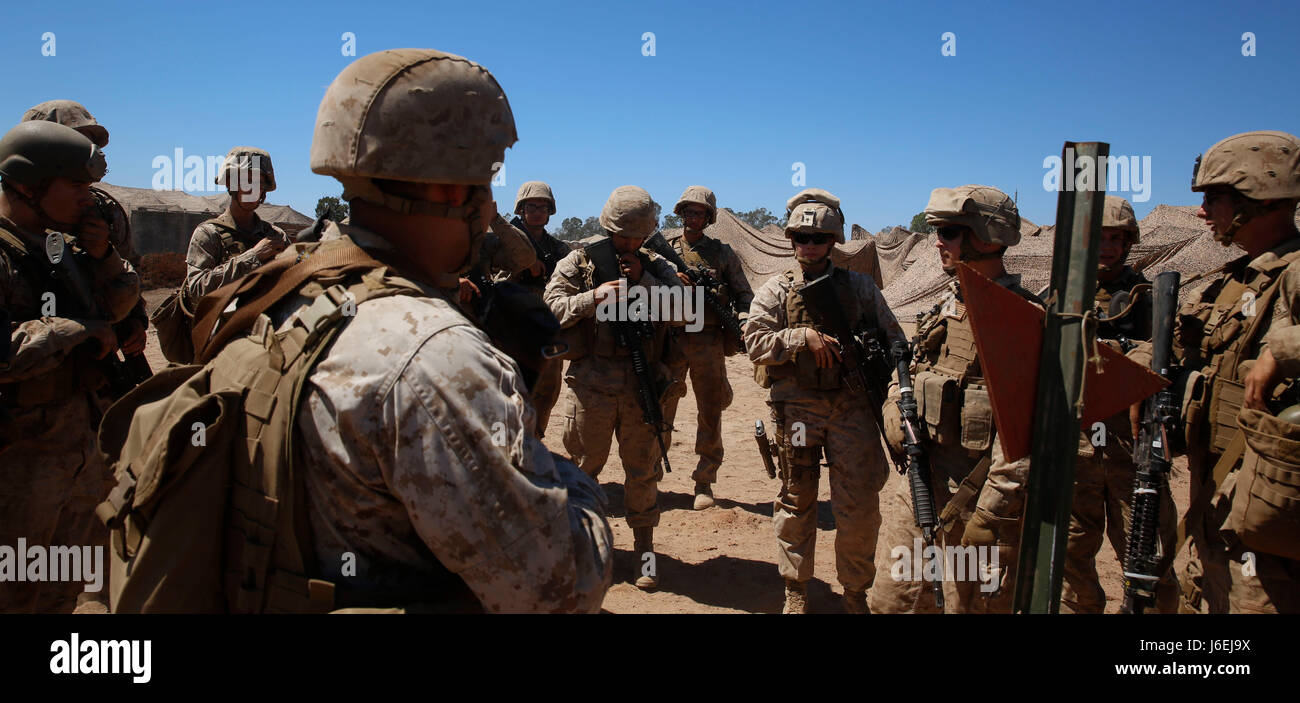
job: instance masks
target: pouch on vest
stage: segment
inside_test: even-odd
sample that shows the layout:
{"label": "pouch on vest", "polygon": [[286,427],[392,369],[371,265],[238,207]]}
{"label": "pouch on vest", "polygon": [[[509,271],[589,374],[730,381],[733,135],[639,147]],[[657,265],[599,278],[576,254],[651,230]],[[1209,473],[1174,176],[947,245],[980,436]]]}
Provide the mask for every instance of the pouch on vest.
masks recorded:
{"label": "pouch on vest", "polygon": [[1206,429],[1210,432],[1210,446],[1213,454],[1222,454],[1238,429],[1238,415],[1244,402],[1244,385],[1217,375],[1213,378],[1208,413],[1205,418],[1208,425]]}
{"label": "pouch on vest", "polygon": [[1228,525],[1238,534],[1242,543],[1249,548],[1295,560],[1300,560],[1300,425],[1291,424],[1257,410],[1243,409],[1240,414],[1239,425],[1246,438],[1246,447],[1241,468],[1237,476]]}
{"label": "pouch on vest", "polygon": [[916,373],[913,383],[918,404],[918,413],[925,420],[931,440],[942,446],[949,446],[960,442],[960,406],[957,400],[958,388],[956,379],[948,376],[927,371]]}
{"label": "pouch on vest", "polygon": [[961,414],[961,444],[965,449],[982,452],[990,448],[992,444],[993,428],[993,414],[988,392],[975,387],[965,388]]}
{"label": "pouch on vest", "polygon": [[159,345],[164,357],[171,362],[181,364],[189,364],[194,362],[194,349],[191,337],[193,318],[193,311],[187,308],[184,301],[184,284],[170,295],[149,315],[150,322],[157,332]]}

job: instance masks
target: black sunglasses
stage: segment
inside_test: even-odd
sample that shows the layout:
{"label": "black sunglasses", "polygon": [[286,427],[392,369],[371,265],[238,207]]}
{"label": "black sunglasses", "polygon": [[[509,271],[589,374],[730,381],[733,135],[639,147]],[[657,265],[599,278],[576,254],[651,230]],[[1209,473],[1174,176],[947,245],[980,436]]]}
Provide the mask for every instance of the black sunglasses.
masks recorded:
{"label": "black sunglasses", "polygon": [[936,232],[939,237],[945,240],[953,240],[958,238],[965,233],[966,228],[958,226],[943,226],[936,229]]}
{"label": "black sunglasses", "polygon": [[824,233],[796,233],[791,237],[795,243],[802,244],[808,244],[821,245],[831,241],[831,235]]}

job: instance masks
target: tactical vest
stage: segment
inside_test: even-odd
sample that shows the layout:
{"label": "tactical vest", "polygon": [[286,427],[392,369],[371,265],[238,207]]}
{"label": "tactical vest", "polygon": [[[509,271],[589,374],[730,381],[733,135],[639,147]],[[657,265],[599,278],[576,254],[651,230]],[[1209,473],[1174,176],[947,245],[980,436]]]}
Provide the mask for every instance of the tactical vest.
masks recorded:
{"label": "tactical vest", "polygon": [[[21,237],[0,226],[0,249],[4,250],[17,270],[34,284],[37,289],[51,293],[56,301],[56,316],[63,318],[84,318],[97,317],[97,312],[87,308],[80,298],[94,294],[90,291],[73,294],[76,283],[70,280],[66,269],[77,265],[71,248],[74,239],[64,234],[64,259],[60,265],[50,264],[43,251],[32,251]],[[96,390],[105,385],[107,378],[96,363],[65,364],[45,374],[19,382],[0,384],[0,404],[15,407],[31,407],[47,404],[63,398],[69,398],[81,389]],[[8,310],[13,324],[43,317],[40,310]],[[92,356],[81,357],[84,362],[91,362]],[[11,330],[3,329],[4,335],[12,335]]]}
{"label": "tactical vest", "polygon": [[[1300,258],[1299,248],[1263,265],[1259,271],[1242,265],[1239,274],[1224,277],[1207,289],[1201,300],[1183,308],[1179,315],[1176,343],[1191,367],[1200,366],[1203,382],[1192,382],[1188,388],[1186,427],[1189,441],[1200,441],[1198,436],[1204,429],[1210,432],[1210,447],[1213,454],[1223,453],[1238,429],[1237,418],[1244,399],[1244,386],[1240,374],[1242,361],[1247,360],[1266,327],[1264,323],[1271,323],[1276,299],[1284,271]],[[1249,284],[1241,280],[1251,273],[1255,273]],[[1254,315],[1246,314],[1253,308]]]}
{"label": "tactical vest", "polygon": [[[720,301],[725,305],[729,305],[730,291],[725,281],[721,281],[721,244],[715,239],[703,237],[694,248],[687,242],[684,235],[671,240],[671,244],[687,266],[692,267],[702,266],[719,272],[719,289],[716,293]],[[717,313],[710,307],[706,305],[703,312],[705,329],[714,329],[720,324]]]}
{"label": "tactical vest", "polygon": [[216,217],[205,221],[201,225],[213,225],[216,229],[222,245],[222,262],[228,261],[251,248],[249,244],[239,237],[240,233],[237,229],[233,229]]}
{"label": "tactical vest", "polygon": [[[774,380],[793,377],[800,389],[825,391],[840,389],[842,382],[843,364],[836,360],[829,368],[818,368],[814,355],[804,347],[795,352],[792,360],[778,365],[755,365],[755,379],[763,388],[770,388]],[[799,287],[804,281],[802,267],[783,272],[788,286],[788,292],[785,303],[786,328],[791,329],[810,327],[821,331],[813,320],[799,291]],[[849,273],[845,268],[833,267],[832,281],[847,320],[858,322],[862,316],[861,303],[853,292]]]}
{"label": "tactical vest", "polygon": [[[1101,339],[1115,340],[1121,336],[1132,341],[1148,341],[1151,335],[1151,312],[1152,300],[1148,291],[1139,291],[1136,298],[1130,297],[1127,313],[1115,320],[1097,324],[1096,336]],[[1095,298],[1094,310],[1099,317],[1111,316],[1111,301],[1119,292],[1131,293],[1135,286],[1150,283],[1146,278],[1131,268],[1126,268],[1117,278],[1107,283],[1098,282]]]}
{"label": "tactical vest", "polygon": [[[625,359],[629,356],[629,351],[617,344],[613,325],[592,317],[581,320],[575,327],[578,331],[578,339],[574,340],[572,334],[562,334],[561,339],[570,344],[570,352],[562,358],[574,359],[591,354],[598,356]],[[667,325],[663,323],[647,323],[653,329],[652,339],[643,339],[642,343],[648,362],[652,364],[659,361],[662,355]],[[597,280],[595,266],[589,258],[585,249],[580,249],[578,266],[583,275],[584,290],[595,290],[603,281]],[[644,271],[649,271],[652,260],[642,252],[640,257]],[[597,310],[601,304],[597,303]]]}

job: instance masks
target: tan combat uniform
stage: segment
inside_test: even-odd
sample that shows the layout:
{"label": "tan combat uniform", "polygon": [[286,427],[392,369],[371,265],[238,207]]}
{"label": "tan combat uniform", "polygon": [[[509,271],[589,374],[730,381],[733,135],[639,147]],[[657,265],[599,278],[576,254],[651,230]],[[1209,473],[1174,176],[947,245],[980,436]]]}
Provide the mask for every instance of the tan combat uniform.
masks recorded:
{"label": "tan combat uniform", "polygon": [[187,273],[183,286],[187,300],[194,304],[205,295],[244,276],[262,264],[252,249],[263,238],[283,239],[287,236],[283,230],[264,221],[254,213],[254,225],[250,231],[240,231],[228,211],[199,225],[192,234],[186,259]]}
{"label": "tan combat uniform", "polygon": [[[803,583],[813,578],[816,537],[816,508],[821,457],[825,453],[836,525],[835,547],[837,576],[846,591],[863,592],[875,578],[874,556],[880,522],[879,493],[889,474],[877,428],[865,396],[842,387],[840,363],[821,370],[806,347],[805,328],[815,327],[797,290],[804,280],[801,267],[771,278],[754,296],[744,332],[746,346],[760,384],[770,388],[770,404],[783,458],[783,484],[774,505],[773,523],[778,542],[778,568],[783,579]],[[838,297],[846,303],[845,314],[851,325],[877,329],[886,348],[905,337],[871,277],[830,265]]]}
{"label": "tan combat uniform", "polygon": [[[996,549],[979,562],[977,569],[965,568],[962,575],[945,563],[944,599],[946,612],[1011,612],[1029,457],[1010,463],[1004,459],[970,321],[954,280],[942,302],[917,324],[921,346],[912,367],[912,380],[932,475],[931,484],[936,512],[942,512],[962,484],[985,458],[989,461],[986,480],[972,482],[976,491],[947,526],[937,531],[941,547],[960,548],[967,526],[976,525],[993,533],[994,543],[973,545]],[[869,597],[873,612],[938,612],[930,583],[913,571],[910,578],[878,579]],[[904,547],[910,556],[923,535],[915,524],[909,482],[898,479],[891,499],[894,508],[880,535],[891,554]],[[900,444],[898,400],[900,396],[895,382],[883,409],[890,444]],[[1020,276],[1005,273],[994,282],[1036,303],[1039,299],[1019,285]]]}
{"label": "tan combat uniform", "polygon": [[[318,566],[324,578],[348,587],[360,603],[455,601],[469,593],[487,612],[597,612],[611,580],[612,540],[599,487],[570,463],[552,456],[534,435],[535,418],[516,365],[463,316],[457,303],[434,286],[419,284],[428,297],[398,295],[364,302],[309,376],[297,424],[308,467],[305,483]],[[395,259],[386,240],[360,227],[330,224],[322,239],[345,235],[383,260]],[[346,575],[347,554],[355,557],[355,575]]]}
{"label": "tan combat uniform", "polygon": [[[698,424],[695,447],[699,459],[692,479],[698,483],[715,484],[724,453],[721,425],[721,412],[730,405],[734,395],[727,377],[725,358],[728,351],[724,330],[714,309],[705,304],[703,328],[696,332],[680,329],[675,331],[675,346],[677,353],[670,367],[674,380],[672,389],[665,398],[665,421],[672,426],[680,399],[685,396],[687,371],[696,397]],[[734,309],[744,311],[739,315],[742,325],[754,297],[737,256],[730,246],[706,235],[692,247],[683,235],[668,240],[688,266],[702,265],[717,272],[716,276],[727,288],[718,298],[725,306],[734,300]]]}
{"label": "tan combat uniform", "polygon": [[[43,234],[24,233],[13,223],[0,217],[0,304],[12,317],[12,328],[3,330],[12,349],[7,363],[0,363],[0,545],[16,550],[19,537],[30,546],[102,546],[107,543],[108,533],[93,511],[115,483],[97,448],[96,431],[107,401],[98,394],[107,384],[94,359],[95,342],[83,321],[120,322],[139,300],[139,277],[111,247],[106,257],[98,262],[68,245],[57,268],[67,285],[50,280]],[[73,581],[20,583],[0,582],[0,612],[71,612],[86,583]],[[90,311],[72,289],[80,286],[92,301]],[[42,309],[53,292],[54,315]],[[107,582],[100,594],[107,600]]]}
{"label": "tan combat uniform", "polygon": [[[658,465],[661,455],[654,428],[643,421],[643,413],[637,401],[637,382],[627,350],[617,346],[612,324],[596,321],[595,268],[584,249],[575,250],[560,261],[545,290],[545,300],[565,330],[578,328],[567,337],[577,346],[564,378],[572,392],[564,412],[563,444],[571,457],[589,476],[597,477],[607,460],[612,437],[617,437],[625,476],[625,505],[628,525],[633,528],[655,527],[659,520],[657,483],[663,477]],[[657,255],[642,248],[643,275],[639,283],[628,288],[679,285],[672,265]],[[653,339],[642,340],[648,363],[663,388],[669,375],[661,360],[669,323],[655,322]]]}
{"label": "tan combat uniform", "polygon": [[[1184,404],[1192,506],[1200,500],[1204,484],[1238,429],[1236,419],[1242,396],[1242,384],[1254,361],[1268,347],[1287,381],[1300,376],[1300,274],[1300,239],[1291,239],[1257,257],[1242,256],[1228,265],[1222,278],[1210,284],[1180,310],[1175,331],[1175,355],[1187,370],[1198,371],[1205,376],[1203,390],[1189,383]],[[1242,459],[1238,459],[1198,520],[1187,525],[1192,555],[1181,578],[1185,612],[1300,612],[1300,562],[1241,545],[1229,519]],[[1253,318],[1248,312],[1263,315],[1253,339],[1244,338]],[[1149,346],[1144,345],[1130,355],[1138,361],[1149,364]],[[1271,305],[1264,304],[1269,287],[1280,286]],[[1208,402],[1197,401],[1201,395],[1208,396]]]}
{"label": "tan combat uniform", "polygon": [[[1104,430],[1082,427],[1075,476],[1075,486],[1066,552],[1061,603],[1063,612],[1104,613],[1106,598],[1096,567],[1096,556],[1104,538],[1108,537],[1122,567],[1126,557],[1136,468],[1132,461],[1133,441],[1127,410],[1104,421]],[[1121,337],[1134,343],[1149,340],[1151,333],[1152,298],[1149,291],[1142,291],[1124,318],[1098,326],[1097,339],[1116,340]],[[1112,299],[1118,292],[1129,292],[1136,286],[1151,282],[1127,265],[1115,279],[1098,282],[1095,309],[1101,317],[1120,312],[1109,308]],[[1165,554],[1173,551],[1176,533],[1177,510],[1166,482],[1160,496],[1160,542]],[[1157,606],[1160,612],[1177,612],[1177,582],[1171,569],[1157,585]]]}

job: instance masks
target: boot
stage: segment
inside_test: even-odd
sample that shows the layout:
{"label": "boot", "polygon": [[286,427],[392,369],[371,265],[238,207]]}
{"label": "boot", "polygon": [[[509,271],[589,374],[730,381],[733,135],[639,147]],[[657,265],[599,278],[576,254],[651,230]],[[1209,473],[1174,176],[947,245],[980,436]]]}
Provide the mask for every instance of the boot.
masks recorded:
{"label": "boot", "polygon": [[637,571],[639,575],[635,582],[636,586],[643,590],[651,590],[657,587],[658,583],[657,572],[657,559],[645,560],[642,555],[648,552],[653,554],[653,527],[638,527],[633,529],[634,535],[634,549],[637,559]]}
{"label": "boot", "polygon": [[855,591],[846,588],[843,597],[843,601],[845,612],[851,614],[869,614],[870,611],[867,605],[865,591]]}
{"label": "boot", "polygon": [[783,614],[807,614],[806,589],[805,584],[797,581],[785,580],[785,602],[783,610]]}
{"label": "boot", "polygon": [[715,502],[712,493],[710,484],[696,481],[694,493],[694,502],[693,507],[697,512],[714,506]]}

